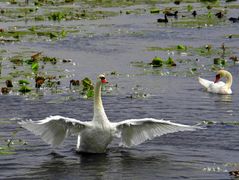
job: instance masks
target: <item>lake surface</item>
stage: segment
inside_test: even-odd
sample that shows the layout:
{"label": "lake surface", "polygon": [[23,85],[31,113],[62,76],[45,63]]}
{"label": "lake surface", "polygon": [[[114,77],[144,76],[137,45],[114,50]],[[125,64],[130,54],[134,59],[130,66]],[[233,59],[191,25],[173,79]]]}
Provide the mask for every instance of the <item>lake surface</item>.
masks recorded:
{"label": "lake surface", "polygon": [[[15,140],[20,139],[28,143],[24,145],[13,145],[14,154],[6,155],[0,155],[0,179],[155,179],[232,179],[227,172],[239,169],[239,127],[238,123],[239,111],[239,65],[229,62],[230,55],[239,56],[239,43],[238,38],[227,39],[226,35],[238,33],[239,23],[231,23],[225,20],[222,24],[197,28],[179,27],[173,25],[174,20],[172,17],[169,24],[157,24],[156,20],[160,15],[147,13],[141,14],[121,15],[100,20],[65,22],[58,22],[58,26],[76,26],[82,29],[82,33],[70,35],[63,39],[55,42],[22,42],[11,44],[1,44],[2,48],[11,50],[36,49],[50,56],[72,59],[72,63],[63,65],[63,69],[67,76],[61,83],[62,93],[51,93],[42,89],[38,92],[38,96],[22,95],[15,93],[0,96],[0,112],[1,124],[0,129],[1,145],[6,144],[4,140],[11,138],[13,131],[18,130]],[[87,100],[68,88],[70,79],[81,79],[85,77],[89,77],[94,80],[99,73],[106,73],[111,86],[109,92],[103,92],[103,103],[109,119],[114,122],[133,118],[144,118],[149,117],[168,120],[179,123],[191,125],[199,124],[207,128],[193,132],[182,132],[165,135],[131,148],[118,147],[119,140],[115,140],[110,146],[106,154],[99,155],[79,154],[75,153],[76,137],[68,137],[60,147],[53,149],[44,143],[40,138],[25,130],[20,128],[17,122],[23,119],[39,120],[51,115],[60,115],[81,120],[91,120],[93,100]],[[197,80],[198,76],[214,81],[215,73],[210,67],[213,63],[213,58],[219,55],[201,56],[193,52],[182,53],[175,50],[169,51],[148,51],[148,47],[168,47],[179,44],[195,47],[211,44],[215,49],[220,49],[223,42],[230,51],[226,58],[229,64],[224,68],[232,73],[234,80],[232,88],[233,95],[219,95],[206,93]],[[168,68],[153,68],[147,65],[156,55],[166,59],[171,56],[176,60],[177,66]],[[238,9],[229,10],[228,16],[238,14]],[[133,62],[144,62],[143,66],[137,66]],[[178,59],[183,59],[189,63],[180,63]],[[198,68],[197,72],[193,73],[190,68]],[[29,22],[25,25],[29,26],[34,22]]]}

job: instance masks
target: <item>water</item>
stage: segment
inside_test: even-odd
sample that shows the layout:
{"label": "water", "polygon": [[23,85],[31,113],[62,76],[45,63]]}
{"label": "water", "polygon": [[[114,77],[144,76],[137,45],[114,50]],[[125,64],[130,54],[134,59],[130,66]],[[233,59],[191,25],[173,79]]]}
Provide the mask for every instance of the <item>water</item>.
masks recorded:
{"label": "water", "polygon": [[[177,65],[176,69],[167,69],[169,75],[161,76],[158,69],[136,67],[131,65],[131,61],[149,61],[155,56],[169,57],[167,52],[155,51],[147,51],[146,48],[154,46],[165,47],[176,44],[184,44],[197,47],[209,43],[219,48],[224,41],[227,46],[238,50],[238,39],[227,40],[223,35],[237,32],[238,24],[228,24],[198,29],[175,28],[168,25],[158,25],[155,21],[156,15],[123,15],[96,21],[74,22],[76,26],[80,26],[94,35],[86,36],[83,32],[59,41],[50,43],[44,42],[27,42],[4,46],[10,48],[36,48],[51,56],[71,59],[76,65],[67,64],[63,67],[68,70],[70,75],[62,83],[63,89],[67,89],[69,79],[74,78],[81,79],[86,76],[95,79],[96,75],[102,72],[108,72],[117,71],[119,75],[108,75],[107,79],[113,85],[117,84],[119,88],[111,93],[103,95],[103,101],[106,112],[111,121],[120,121],[125,119],[150,117],[168,120],[174,122],[192,125],[199,124],[207,128],[193,132],[182,132],[165,135],[131,148],[118,147],[118,140],[113,141],[106,154],[99,155],[79,154],[75,153],[76,137],[69,137],[58,149],[53,149],[40,139],[24,129],[19,129],[18,119],[30,119],[37,120],[52,115],[60,115],[78,119],[83,121],[92,119],[92,101],[82,99],[78,94],[67,91],[59,94],[47,93],[43,96],[35,98],[27,96],[9,95],[2,95],[0,99],[0,111],[1,117],[0,138],[9,139],[16,127],[19,131],[15,139],[20,138],[27,142],[27,145],[13,145],[15,154],[0,156],[0,179],[148,179],[230,179],[228,171],[239,169],[239,159],[238,155],[239,145],[238,139],[239,131],[238,121],[239,111],[239,93],[238,64],[229,66],[225,69],[230,71],[234,78],[232,89],[233,95],[220,95],[210,94],[204,91],[197,81],[197,75],[187,75],[181,72],[189,68],[191,64]],[[128,98],[139,85],[145,94],[150,94],[145,98]],[[199,75],[205,78],[213,80],[215,73],[199,67]],[[200,61],[195,63],[206,66],[211,63],[210,58],[200,56]],[[194,54],[189,54],[187,58],[196,59]],[[183,57],[175,52],[174,58]],[[169,74],[175,70],[178,74]],[[206,125],[204,121],[214,123]],[[234,51],[235,55],[239,56],[238,51]]]}

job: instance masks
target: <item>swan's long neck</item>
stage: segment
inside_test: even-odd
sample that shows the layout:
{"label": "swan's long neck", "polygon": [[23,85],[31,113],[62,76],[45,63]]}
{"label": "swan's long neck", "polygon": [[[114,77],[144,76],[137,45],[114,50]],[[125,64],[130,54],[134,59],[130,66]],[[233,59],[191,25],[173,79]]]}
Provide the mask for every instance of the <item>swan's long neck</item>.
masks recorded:
{"label": "swan's long neck", "polygon": [[108,119],[104,110],[104,109],[101,97],[101,82],[99,81],[98,80],[95,86],[94,93],[94,114],[93,121],[98,121],[96,122],[102,123],[106,121],[108,121]]}
{"label": "swan's long neck", "polygon": [[231,73],[227,72],[225,75],[225,76],[227,80],[226,81],[226,85],[225,85],[229,90],[231,88],[233,80]]}

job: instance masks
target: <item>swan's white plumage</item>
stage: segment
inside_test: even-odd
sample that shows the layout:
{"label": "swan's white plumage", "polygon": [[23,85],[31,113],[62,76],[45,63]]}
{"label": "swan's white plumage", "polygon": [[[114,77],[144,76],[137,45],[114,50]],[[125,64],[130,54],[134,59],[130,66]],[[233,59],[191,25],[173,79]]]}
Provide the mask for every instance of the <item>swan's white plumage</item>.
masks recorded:
{"label": "swan's white plumage", "polygon": [[118,137],[122,139],[123,146],[129,147],[135,145],[137,145],[145,141],[164,134],[176,132],[181,131],[192,131],[201,128],[196,126],[191,126],[174,123],[167,121],[150,118],[138,119],[132,119],[119,122],[110,122],[107,117],[104,110],[101,98],[101,85],[106,82],[104,75],[100,75],[95,87],[94,110],[94,115],[92,121],[85,122],[74,119],[61,116],[51,116],[45,119],[37,121],[32,121],[30,120],[19,122],[20,125],[30,131],[39,136],[47,143],[53,146],[57,146],[61,144],[65,138],[69,135],[74,134],[78,136],[77,145],[77,150],[86,152],[95,153],[104,153],[107,147],[111,142],[114,137]]}
{"label": "swan's white plumage", "polygon": [[[231,86],[232,84],[232,77],[231,73],[225,70],[219,70],[217,73],[215,82],[204,79],[199,77],[198,80],[199,82],[208,92],[220,94],[232,94]],[[223,81],[218,81],[221,77],[225,77],[227,79],[226,83],[222,82]]]}
{"label": "swan's white plumage", "polygon": [[172,133],[180,131],[192,131],[199,127],[196,127],[179,124],[170,122],[170,121],[161,120],[150,118],[146,118],[142,119],[132,119],[123,121],[118,123],[114,123],[114,124],[116,128],[119,132],[122,140],[122,145],[128,147],[135,145],[137,145],[147,140],[150,140],[157,136],[160,136],[165,134]]}
{"label": "swan's white plumage", "polygon": [[21,126],[35,134],[41,136],[41,137],[46,143],[50,144],[54,147],[60,145],[66,137],[70,135],[79,134],[79,132],[85,128],[90,126],[88,122],[83,122],[76,120],[72,118],[68,118],[60,116],[51,116],[42,120],[36,121],[29,120],[20,122],[19,123]]}
{"label": "swan's white plumage", "polygon": [[199,77],[198,79],[200,84],[209,92],[213,93],[222,94],[230,94],[232,93],[230,88],[228,91],[225,87],[225,83],[222,81],[218,81],[220,82],[215,83],[212,81],[207,80]]}
{"label": "swan's white plumage", "polygon": [[204,88],[208,89],[210,85],[214,83],[215,82],[211,81],[198,77],[199,82]]}

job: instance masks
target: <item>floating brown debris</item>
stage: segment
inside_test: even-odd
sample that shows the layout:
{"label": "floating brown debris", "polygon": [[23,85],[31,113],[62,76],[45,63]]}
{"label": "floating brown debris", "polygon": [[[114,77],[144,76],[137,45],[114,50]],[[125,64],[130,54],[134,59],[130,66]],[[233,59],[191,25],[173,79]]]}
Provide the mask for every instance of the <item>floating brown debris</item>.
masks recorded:
{"label": "floating brown debris", "polygon": [[39,52],[31,56],[31,59],[35,61],[36,60],[40,58],[42,53],[43,52]]}
{"label": "floating brown debris", "polygon": [[7,87],[11,87],[9,88],[13,87],[12,81],[10,80],[6,80],[5,82]]}
{"label": "floating brown debris", "polygon": [[228,173],[232,176],[239,177],[239,170],[235,170],[237,171],[231,171]]}
{"label": "floating brown debris", "polygon": [[72,86],[79,86],[80,85],[80,81],[78,80],[73,80],[73,78],[70,82],[70,88],[72,84]]}
{"label": "floating brown debris", "polygon": [[1,93],[4,94],[8,94],[10,91],[11,90],[7,87],[2,87],[1,89]]}
{"label": "floating brown debris", "polygon": [[35,86],[36,88],[40,88],[43,83],[45,82],[45,78],[40,76],[39,76],[35,78]]}
{"label": "floating brown debris", "polygon": [[231,56],[229,59],[231,60],[235,63],[239,61],[237,56]]}
{"label": "floating brown debris", "polygon": [[72,61],[71,59],[63,59],[62,62],[64,63],[68,63]]}
{"label": "floating brown debris", "polygon": [[182,0],[175,0],[174,3],[174,4],[179,5],[180,5],[181,1]]}

